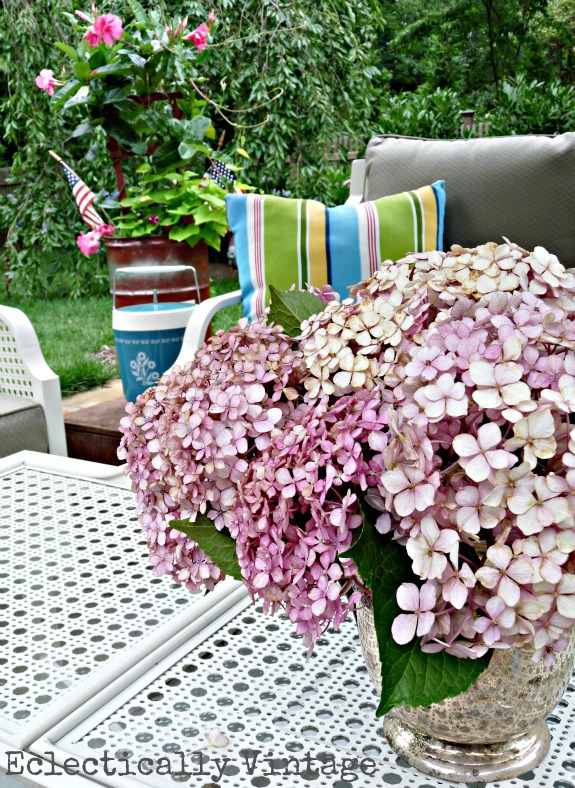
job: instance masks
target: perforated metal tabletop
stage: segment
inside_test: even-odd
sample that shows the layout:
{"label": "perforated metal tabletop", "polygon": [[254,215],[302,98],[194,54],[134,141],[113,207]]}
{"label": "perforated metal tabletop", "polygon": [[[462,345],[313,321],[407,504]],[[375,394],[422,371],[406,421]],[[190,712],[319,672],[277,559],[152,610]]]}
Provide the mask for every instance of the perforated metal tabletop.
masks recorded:
{"label": "perforated metal tabletop", "polygon": [[[250,603],[244,588],[231,581],[207,596],[193,595],[164,578],[154,578],[148,568],[147,553],[133,515],[133,498],[115,469],[23,454],[23,460],[0,461],[0,624],[0,741],[5,769],[7,749],[24,749],[22,764],[36,753],[46,766],[51,758],[60,765],[71,759],[79,765],[78,775],[46,774],[37,758],[34,773],[21,774],[34,784],[58,788],[87,788],[96,784],[122,788],[166,788],[175,784],[198,788],[383,788],[393,785],[414,788],[441,788],[453,784],[425,777],[397,758],[384,740],[382,722],[374,716],[377,701],[365,668],[353,619],[346,621],[339,633],[326,632],[309,662],[292,625],[283,616],[268,617]],[[575,788],[575,678],[549,719],[553,742],[551,754],[536,771],[492,786],[498,788]],[[230,739],[223,747],[205,749],[206,733],[215,728]]]}
{"label": "perforated metal tabletop", "polygon": [[[123,788],[142,785],[167,788],[176,784],[199,788],[385,788],[392,785],[414,788],[441,788],[452,784],[422,775],[397,758],[383,738],[382,720],[374,718],[377,701],[363,662],[354,620],[347,620],[339,633],[329,632],[318,643],[315,655],[307,662],[301,640],[293,635],[293,626],[283,617],[269,618],[245,598],[221,614],[205,628],[197,622],[180,635],[190,639],[150,671],[133,671],[108,694],[101,696],[102,706],[83,709],[32,747],[38,753],[54,750],[61,762],[67,757],[101,759],[96,779],[103,784]],[[571,729],[575,718],[575,684],[571,684],[559,706],[549,718],[553,739],[553,751],[541,767],[519,779],[491,784],[497,788],[575,788],[575,736]],[[215,728],[229,736],[229,746],[193,751],[205,744],[205,733]],[[118,775],[104,775],[101,760],[106,752],[112,760],[107,769],[117,768]],[[169,760],[173,774],[141,774],[139,769],[165,771]]]}
{"label": "perforated metal tabletop", "polygon": [[[82,471],[89,474],[93,464],[45,457],[36,468],[32,462],[1,462],[0,471],[0,740],[23,748],[68,713],[201,614],[211,604],[200,594],[191,594],[182,587],[153,576],[145,544],[134,514],[134,495],[119,481],[81,477]],[[229,585],[217,592],[216,599],[228,595]]]}

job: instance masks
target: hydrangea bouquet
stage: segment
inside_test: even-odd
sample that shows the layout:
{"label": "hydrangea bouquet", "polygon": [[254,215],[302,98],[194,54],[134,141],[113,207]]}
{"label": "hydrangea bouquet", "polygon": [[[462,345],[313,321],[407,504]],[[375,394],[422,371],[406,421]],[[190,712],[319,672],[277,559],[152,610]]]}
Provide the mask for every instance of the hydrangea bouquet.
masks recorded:
{"label": "hydrangea bouquet", "polygon": [[191,589],[214,587],[226,573],[242,580],[268,611],[284,610],[310,650],[327,625],[338,627],[351,610],[372,601],[382,665],[381,714],[396,705],[424,706],[467,689],[486,667],[493,649],[524,648],[548,665],[564,647],[575,618],[575,427],[575,276],[540,246],[531,253],[509,242],[414,255],[384,264],[374,276],[352,288],[351,298],[340,302],[330,290],[273,294],[267,318],[214,335],[184,368],[174,370],[127,408],[120,456],[126,459],[156,575],[167,575]]}

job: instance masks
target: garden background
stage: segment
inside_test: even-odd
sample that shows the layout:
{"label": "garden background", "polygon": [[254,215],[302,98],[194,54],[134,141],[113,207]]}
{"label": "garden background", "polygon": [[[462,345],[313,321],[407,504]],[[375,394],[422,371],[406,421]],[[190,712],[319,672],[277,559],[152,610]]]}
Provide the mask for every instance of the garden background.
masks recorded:
{"label": "garden background", "polygon": [[[211,118],[218,131],[226,131],[226,144],[241,143],[251,157],[244,176],[253,186],[266,192],[315,198],[334,206],[346,198],[345,180],[349,175],[348,149],[362,153],[368,138],[378,132],[444,138],[459,137],[462,110],[475,109],[476,130],[481,122],[483,134],[558,133],[575,130],[575,7],[572,0],[448,0],[432,3],[422,0],[251,0],[222,0],[214,3],[217,17],[214,48],[202,89],[216,102],[234,111],[262,106],[279,86],[284,92],[278,100],[240,116],[248,128],[234,130],[217,113]],[[113,343],[108,277],[104,254],[84,257],[76,245],[77,232],[85,229],[68,186],[47,154],[49,147],[59,151],[89,184],[107,178],[109,193],[116,189],[103,135],[93,135],[89,149],[82,137],[67,137],[61,117],[50,110],[45,93],[35,88],[34,79],[42,68],[53,68],[56,78],[64,59],[52,42],[68,40],[71,28],[67,15],[78,6],[70,0],[42,0],[42,12],[29,0],[0,0],[0,167],[11,167],[10,181],[0,197],[0,243],[5,276],[0,287],[0,302],[23,308],[34,324],[49,365],[60,375],[64,395],[95,386],[117,375],[117,369],[96,354]],[[191,28],[206,18],[212,4],[175,1],[162,3],[169,16],[189,16]],[[128,16],[125,2],[100,3],[99,12]],[[234,280],[214,284],[214,292],[235,288]],[[157,0],[141,0],[147,10],[158,6]]]}

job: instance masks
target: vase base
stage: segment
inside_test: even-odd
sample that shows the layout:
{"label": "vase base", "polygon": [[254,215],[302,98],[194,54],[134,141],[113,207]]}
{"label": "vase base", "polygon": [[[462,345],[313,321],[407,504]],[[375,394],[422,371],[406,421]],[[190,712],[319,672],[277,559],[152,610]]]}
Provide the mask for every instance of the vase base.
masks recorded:
{"label": "vase base", "polygon": [[403,719],[400,711],[393,711],[385,716],[384,733],[391,747],[399,756],[413,767],[430,776],[456,782],[490,782],[517,777],[535,768],[547,755],[550,745],[550,734],[545,721],[540,722],[523,735],[496,744],[466,744],[435,739],[426,735]]}

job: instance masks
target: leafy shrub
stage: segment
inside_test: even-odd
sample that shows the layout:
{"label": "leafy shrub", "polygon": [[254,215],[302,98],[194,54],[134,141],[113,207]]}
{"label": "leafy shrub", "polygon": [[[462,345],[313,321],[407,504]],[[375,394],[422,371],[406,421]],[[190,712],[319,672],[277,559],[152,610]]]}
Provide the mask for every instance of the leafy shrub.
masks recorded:
{"label": "leafy shrub", "polygon": [[546,83],[529,79],[522,74],[515,78],[503,83],[499,103],[488,115],[491,134],[557,134],[575,129],[575,86],[561,84],[557,79]]}
{"label": "leafy shrub", "polygon": [[459,136],[461,121],[460,111],[467,109],[464,98],[451,88],[438,88],[431,92],[420,89],[413,92],[402,92],[384,97],[378,109],[376,118],[378,133],[385,133],[434,138],[451,138]]}

